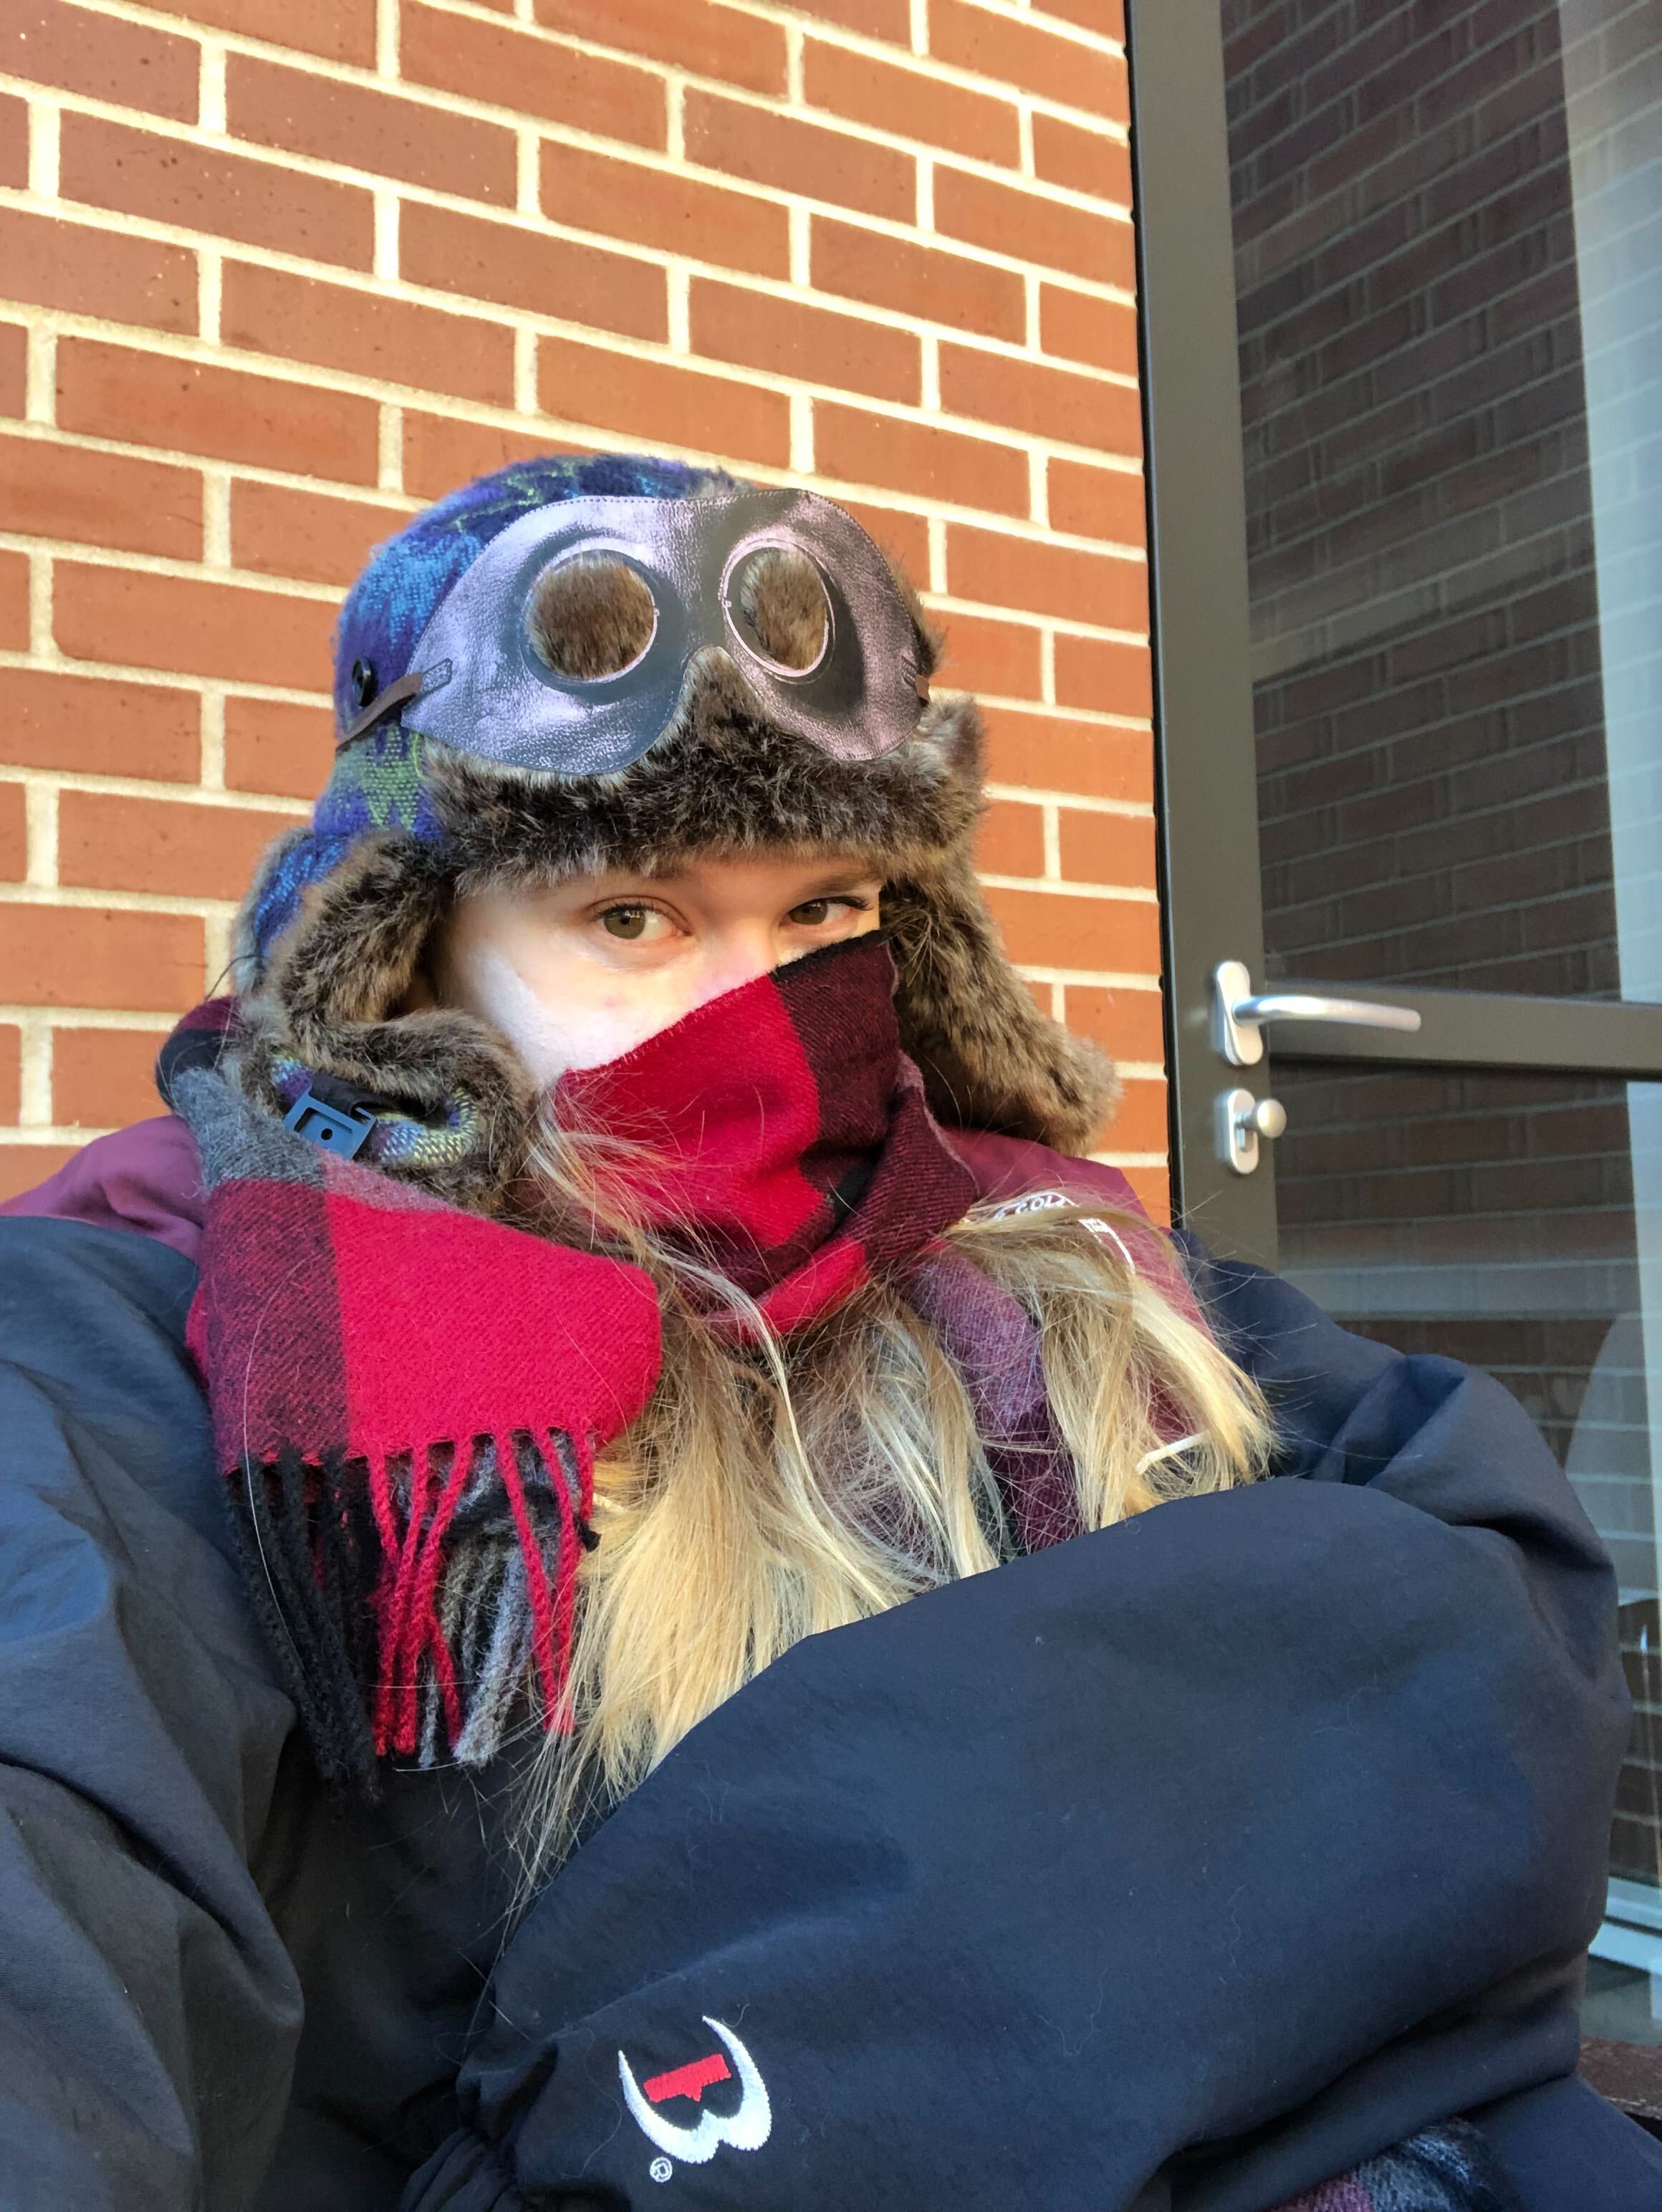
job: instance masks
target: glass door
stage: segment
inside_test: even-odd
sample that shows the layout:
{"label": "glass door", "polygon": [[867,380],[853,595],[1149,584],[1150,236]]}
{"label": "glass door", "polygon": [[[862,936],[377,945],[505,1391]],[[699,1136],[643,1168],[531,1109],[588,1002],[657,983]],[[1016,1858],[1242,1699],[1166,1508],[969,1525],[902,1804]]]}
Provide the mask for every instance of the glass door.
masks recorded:
{"label": "glass door", "polygon": [[1609,1918],[1595,1948],[1586,2033],[1662,2045],[1662,14],[1652,0],[1376,1],[1133,0],[1131,13],[1178,1198],[1185,1218],[1213,1243],[1270,1259],[1346,1325],[1400,1346],[1476,1361],[1514,1391],[1565,1466],[1618,1565],[1623,1652],[1639,1713],[1611,1842]]}

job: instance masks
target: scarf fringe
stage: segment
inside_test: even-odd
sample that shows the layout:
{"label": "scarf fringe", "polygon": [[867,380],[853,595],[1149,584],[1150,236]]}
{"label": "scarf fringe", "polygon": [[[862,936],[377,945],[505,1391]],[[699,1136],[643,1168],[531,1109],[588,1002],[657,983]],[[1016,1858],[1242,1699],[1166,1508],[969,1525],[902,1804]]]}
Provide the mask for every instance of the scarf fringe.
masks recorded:
{"label": "scarf fringe", "polygon": [[1470,2122],[1458,2119],[1431,2127],[1340,2176],[1282,2204],[1278,2212],[1524,2212],[1516,2193],[1486,2139]]}
{"label": "scarf fringe", "polygon": [[594,1546],[591,1452],[561,1432],[503,1430],[471,1441],[353,1461],[338,1453],[310,1458],[293,1449],[263,1464],[245,1461],[229,1490],[233,1534],[240,1568],[326,1782],[378,1795],[377,1760],[390,1753],[435,1765],[447,1753],[464,1765],[482,1765],[500,1751],[525,1692],[530,1692],[545,1730],[570,1729],[569,1673],[578,1571],[584,1550]]}

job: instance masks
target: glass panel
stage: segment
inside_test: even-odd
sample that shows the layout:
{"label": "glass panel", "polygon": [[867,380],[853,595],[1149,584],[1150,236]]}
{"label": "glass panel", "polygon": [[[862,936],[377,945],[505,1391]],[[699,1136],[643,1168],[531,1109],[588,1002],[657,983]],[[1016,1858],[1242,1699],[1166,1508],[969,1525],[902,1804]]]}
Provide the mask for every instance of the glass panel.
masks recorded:
{"label": "glass panel", "polygon": [[1662,1215],[1635,1197],[1634,1146],[1647,1140],[1662,1089],[1598,1079],[1312,1064],[1279,1066],[1274,1085],[1289,1118],[1275,1159],[1282,1271],[1347,1327],[1406,1351],[1437,1353],[1486,1367],[1519,1398],[1566,1469],[1617,1565],[1623,1662],[1639,1709],[1611,1837],[1612,1911],[1622,1923],[1601,1938],[1585,2032],[1662,2043],[1662,1636],[1659,1636],[1659,1474],[1662,1472]]}
{"label": "glass panel", "polygon": [[1377,0],[1370,7],[1221,0],[1228,80],[1268,975],[1662,1000],[1662,12],[1653,0]]}

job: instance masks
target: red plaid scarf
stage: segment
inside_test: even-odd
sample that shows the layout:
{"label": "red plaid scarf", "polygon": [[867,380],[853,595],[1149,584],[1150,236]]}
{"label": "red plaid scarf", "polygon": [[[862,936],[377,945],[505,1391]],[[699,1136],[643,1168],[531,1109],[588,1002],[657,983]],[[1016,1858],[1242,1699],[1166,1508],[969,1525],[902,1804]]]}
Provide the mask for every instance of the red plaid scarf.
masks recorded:
{"label": "red plaid scarf", "polygon": [[[163,1055],[163,1088],[198,1137],[209,1199],[190,1345],[204,1372],[249,1584],[325,1771],[369,1782],[381,1754],[485,1759],[502,1741],[514,1690],[535,1670],[545,1726],[561,1724],[580,1553],[589,1534],[593,1458],[642,1411],[655,1381],[659,1352],[656,1293],[639,1270],[460,1210],[293,1134],[242,1098],[217,1063],[237,1022],[233,1001],[215,1001],[186,1021]],[[887,948],[872,938],[809,957],[712,1002],[618,1061],[565,1079],[559,1117],[648,1148],[636,1171],[637,1209],[739,1285],[778,1333],[809,1326],[874,1276],[904,1268],[976,1199],[976,1182],[930,1120],[916,1071],[899,1052]]]}
{"label": "red plaid scarf", "polygon": [[976,1179],[947,1147],[928,1110],[918,1071],[899,1051],[892,957],[881,939],[870,935],[808,957],[709,1003],[621,1058],[563,1078],[555,1094],[558,1122],[638,1144],[627,1193],[642,1224],[666,1233],[756,1301],[770,1328],[786,1334],[831,1311],[868,1279],[906,1264],[977,1199]]}

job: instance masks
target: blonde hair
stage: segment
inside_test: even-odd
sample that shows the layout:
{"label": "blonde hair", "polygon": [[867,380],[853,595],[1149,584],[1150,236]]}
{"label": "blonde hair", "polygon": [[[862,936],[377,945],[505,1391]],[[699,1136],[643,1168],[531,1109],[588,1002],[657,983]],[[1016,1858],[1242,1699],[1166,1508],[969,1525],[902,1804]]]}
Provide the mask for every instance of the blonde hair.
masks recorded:
{"label": "blonde hair", "polygon": [[[782,1340],[734,1285],[632,1221],[626,1197],[631,1158],[622,1147],[546,1125],[533,1158],[545,1230],[589,1235],[650,1270],[659,1287],[665,1332],[661,1376],[648,1408],[595,1468],[596,1548],[584,1561],[563,1729],[543,1735],[524,1775],[515,1830],[526,1895],[561,1856],[587,1816],[629,1792],[694,1725],[803,1636],[880,1613],[924,1591],[993,1566],[1018,1549],[965,1385],[931,1328],[891,1285],[870,1284],[819,1325]],[[1070,1461],[1080,1522],[1098,1530],[1172,1498],[1226,1489],[1263,1471],[1270,1426],[1256,1387],[1148,1272],[1134,1267],[1108,1209],[1099,1203],[1008,1215],[977,1208],[945,1234],[944,1245],[1019,1300],[1034,1325],[1051,1417]]]}

